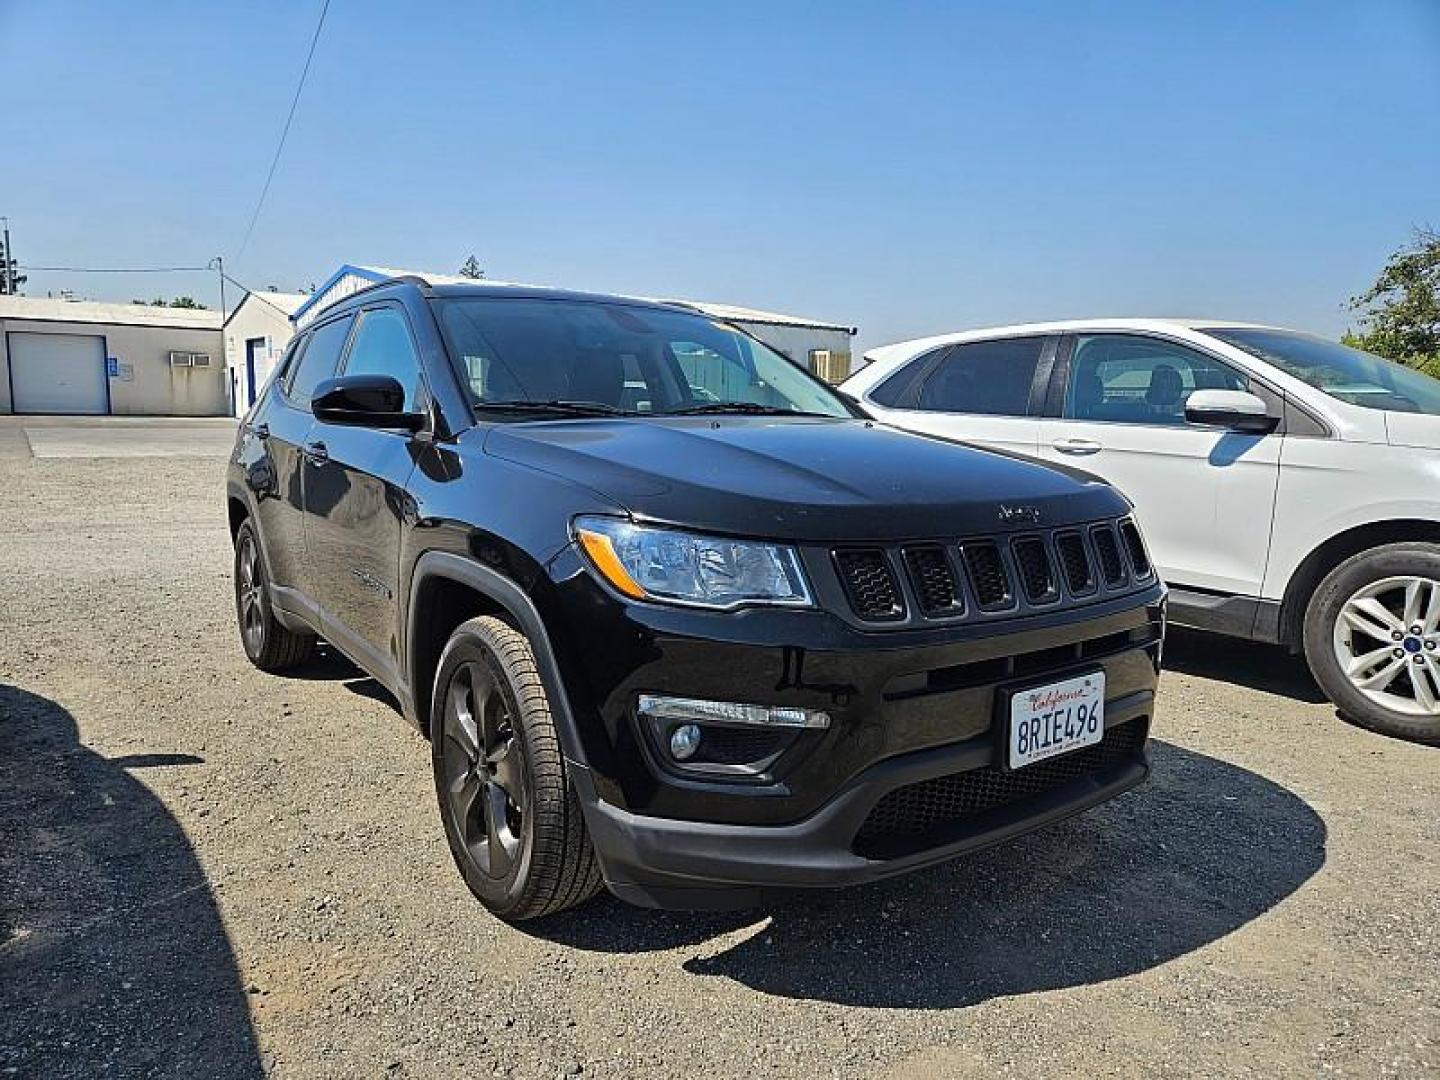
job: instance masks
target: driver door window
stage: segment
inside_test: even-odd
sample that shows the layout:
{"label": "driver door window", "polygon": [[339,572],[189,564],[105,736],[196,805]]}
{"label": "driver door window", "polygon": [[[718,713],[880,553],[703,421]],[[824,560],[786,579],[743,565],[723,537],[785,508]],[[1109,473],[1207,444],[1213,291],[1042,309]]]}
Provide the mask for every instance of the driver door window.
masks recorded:
{"label": "driver door window", "polygon": [[1094,473],[1112,484],[1132,500],[1156,566],[1171,584],[1258,596],[1266,564],[1278,476],[1280,436],[1249,435],[1186,423],[1183,410],[1190,395],[1201,389],[1247,390],[1247,376],[1206,353],[1165,339],[1136,334],[1094,334],[1074,337],[1062,416],[1043,420],[1040,449],[1048,459]]}
{"label": "driver door window", "polygon": [[344,374],[378,374],[393,376],[405,390],[405,412],[420,409],[423,396],[419,359],[409,331],[407,320],[400,309],[391,307],[369,309],[362,313],[344,368]]}
{"label": "driver door window", "polygon": [[1241,373],[1204,354],[1161,339],[1122,335],[1096,335],[1076,338],[1064,414],[1069,419],[1130,424],[1183,425],[1185,404],[1192,392],[1202,389],[1246,390],[1249,382]]}

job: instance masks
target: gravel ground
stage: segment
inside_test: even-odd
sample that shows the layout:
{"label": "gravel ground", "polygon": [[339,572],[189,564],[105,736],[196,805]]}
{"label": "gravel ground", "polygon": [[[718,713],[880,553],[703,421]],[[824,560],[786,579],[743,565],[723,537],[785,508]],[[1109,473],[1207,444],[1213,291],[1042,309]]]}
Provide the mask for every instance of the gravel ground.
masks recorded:
{"label": "gravel ground", "polygon": [[604,900],[524,930],[487,918],[453,872],[432,801],[427,749],[373,683],[334,655],[287,679],[249,668],[233,627],[218,457],[34,458],[18,421],[0,422],[0,1073],[41,1076],[726,1076],[1437,1075],[1440,1061],[1440,752],[1368,734],[1336,720],[1299,663],[1274,649],[1176,633],[1167,653],[1150,784],[1100,809],[1012,845],[914,877],[734,915],[657,914]]}

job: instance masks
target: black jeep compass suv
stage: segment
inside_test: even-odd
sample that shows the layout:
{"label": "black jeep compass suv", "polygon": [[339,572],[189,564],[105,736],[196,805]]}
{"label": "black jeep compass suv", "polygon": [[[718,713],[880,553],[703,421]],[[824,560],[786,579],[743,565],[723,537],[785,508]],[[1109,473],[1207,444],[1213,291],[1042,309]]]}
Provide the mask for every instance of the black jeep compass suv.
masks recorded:
{"label": "black jeep compass suv", "polygon": [[883,426],[755,338],[682,305],[500,285],[450,285],[400,277],[332,304],[300,332],[239,432],[226,481],[240,631],[248,657],[266,672],[301,663],[321,636],[390,690],[430,743],[441,817],[458,867],[478,899],[505,920],[538,917],[584,901],[603,886],[632,903],[679,908],[753,904],[763,891],[857,883],[933,864],[1084,810],[1142,781],[1161,650],[1165,597],[1124,498],[1094,478]]}

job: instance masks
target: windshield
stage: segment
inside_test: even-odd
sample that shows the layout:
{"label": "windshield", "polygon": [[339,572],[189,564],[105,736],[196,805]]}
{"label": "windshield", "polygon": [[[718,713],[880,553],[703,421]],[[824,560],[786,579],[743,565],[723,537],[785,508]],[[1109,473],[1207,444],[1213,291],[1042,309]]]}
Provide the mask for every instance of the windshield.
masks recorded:
{"label": "windshield", "polygon": [[530,420],[549,411],[574,415],[637,414],[646,415],[728,411],[849,417],[855,415],[835,392],[773,350],[733,328],[698,314],[603,302],[475,297],[437,299],[439,322],[462,381],[477,411]]}
{"label": "windshield", "polygon": [[1297,377],[1334,398],[1355,405],[1374,409],[1440,415],[1440,381],[1416,370],[1345,345],[1293,331],[1239,328],[1235,329],[1207,329],[1203,332],[1241,349]]}

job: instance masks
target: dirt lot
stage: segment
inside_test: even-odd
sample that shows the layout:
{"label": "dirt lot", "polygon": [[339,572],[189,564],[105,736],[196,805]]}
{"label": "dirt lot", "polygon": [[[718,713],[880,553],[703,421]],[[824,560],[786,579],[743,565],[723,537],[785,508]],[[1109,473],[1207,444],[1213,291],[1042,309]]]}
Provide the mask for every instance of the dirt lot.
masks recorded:
{"label": "dirt lot", "polygon": [[34,457],[19,421],[0,419],[0,1072],[6,1075],[316,1076],[728,1076],[1415,1075],[1440,1073],[1440,752],[1373,736],[1337,721],[1299,663],[1272,649],[1176,633],[1168,650],[1151,784],[1097,811],[1011,846],[916,877],[736,915],[655,914],[604,901],[533,927],[512,930],[483,914],[453,872],[431,799],[427,749],[367,678],[332,656],[291,679],[265,676],[247,666],[233,628],[217,434],[195,424],[194,457],[137,456],[135,436],[86,435],[115,458]]}

